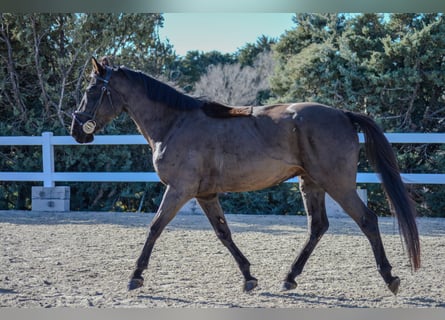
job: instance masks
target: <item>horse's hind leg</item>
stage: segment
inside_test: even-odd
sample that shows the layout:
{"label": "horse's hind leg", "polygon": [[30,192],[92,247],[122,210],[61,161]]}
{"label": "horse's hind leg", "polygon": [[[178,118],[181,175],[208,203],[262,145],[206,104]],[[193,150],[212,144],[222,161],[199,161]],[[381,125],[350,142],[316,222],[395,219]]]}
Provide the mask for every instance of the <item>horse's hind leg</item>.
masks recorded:
{"label": "horse's hind leg", "polygon": [[288,290],[296,288],[297,284],[294,279],[302,272],[305,265],[311,254],[324,233],[328,230],[329,224],[326,213],[325,204],[325,191],[317,185],[308,177],[300,177],[300,188],[308,220],[308,237],[303,248],[291,266],[291,268],[283,284],[283,290]]}
{"label": "horse's hind leg", "polygon": [[358,225],[370,242],[374,255],[378,270],[390,290],[393,294],[397,294],[400,282],[400,278],[392,276],[391,271],[392,267],[387,259],[381,238],[378,223],[377,215],[366,206],[361,200],[357,194],[355,188],[350,188],[347,192],[337,186],[337,188],[329,193],[333,199],[337,201],[342,207],[352,218]]}
{"label": "horse's hind leg", "polygon": [[257,286],[257,279],[252,276],[250,272],[250,263],[235,244],[232,239],[230,230],[219,202],[217,195],[214,194],[206,197],[198,197],[197,200],[208,218],[219,239],[230,252],[236,261],[245,279],[243,290],[246,291],[250,291]]}

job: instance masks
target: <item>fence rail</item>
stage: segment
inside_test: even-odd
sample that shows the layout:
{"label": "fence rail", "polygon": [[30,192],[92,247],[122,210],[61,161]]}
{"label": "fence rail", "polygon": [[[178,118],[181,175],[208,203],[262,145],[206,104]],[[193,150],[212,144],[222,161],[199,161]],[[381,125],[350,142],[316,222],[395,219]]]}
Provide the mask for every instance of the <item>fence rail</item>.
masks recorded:
{"label": "fence rail", "polygon": [[[44,187],[54,187],[56,181],[71,182],[78,181],[89,182],[160,182],[159,178],[155,172],[55,172],[54,146],[67,145],[79,145],[71,136],[54,136],[52,132],[43,132],[41,136],[6,136],[0,137],[0,146],[25,145],[40,145],[42,148],[42,165],[43,171],[39,172],[6,172],[0,171],[0,181],[42,181]],[[396,144],[445,144],[445,134],[439,133],[387,133],[386,136],[391,143]],[[140,135],[98,135],[90,145],[142,145],[147,144],[146,140]],[[405,183],[414,184],[445,184],[445,174],[430,173],[402,173],[402,178]],[[357,183],[381,183],[376,173],[367,173],[359,172],[357,175]],[[289,182],[297,182],[299,178],[293,178],[286,181]],[[364,139],[362,134],[359,134],[359,141],[363,143]]]}

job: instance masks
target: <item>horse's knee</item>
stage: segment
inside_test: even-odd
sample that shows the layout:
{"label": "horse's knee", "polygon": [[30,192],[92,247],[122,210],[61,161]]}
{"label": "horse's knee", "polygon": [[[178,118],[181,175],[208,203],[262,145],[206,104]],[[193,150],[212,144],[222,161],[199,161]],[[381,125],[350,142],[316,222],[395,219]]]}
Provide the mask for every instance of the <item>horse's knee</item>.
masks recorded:
{"label": "horse's knee", "polygon": [[378,225],[378,219],[376,214],[370,210],[368,208],[365,213],[360,219],[358,223],[361,229],[368,232],[373,234],[379,232]]}
{"label": "horse's knee", "polygon": [[311,225],[311,236],[318,240],[326,233],[329,228],[329,223],[327,219],[324,219],[320,221]]}

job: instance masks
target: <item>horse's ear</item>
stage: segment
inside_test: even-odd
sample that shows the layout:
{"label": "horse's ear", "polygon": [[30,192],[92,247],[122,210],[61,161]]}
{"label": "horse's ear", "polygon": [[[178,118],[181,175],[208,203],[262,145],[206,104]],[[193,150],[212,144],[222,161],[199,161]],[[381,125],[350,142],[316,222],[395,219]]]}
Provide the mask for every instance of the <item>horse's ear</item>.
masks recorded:
{"label": "horse's ear", "polygon": [[93,69],[94,73],[98,75],[103,75],[105,73],[105,69],[103,65],[98,62],[95,58],[96,57],[92,57],[92,61]]}

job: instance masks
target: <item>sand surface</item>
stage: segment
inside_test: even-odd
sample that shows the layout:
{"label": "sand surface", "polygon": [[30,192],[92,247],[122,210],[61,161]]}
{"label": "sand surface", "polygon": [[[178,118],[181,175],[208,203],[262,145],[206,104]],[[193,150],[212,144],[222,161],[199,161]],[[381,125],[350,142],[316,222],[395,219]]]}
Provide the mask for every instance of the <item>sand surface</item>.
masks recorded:
{"label": "sand surface", "polygon": [[422,268],[413,274],[397,228],[397,222],[392,218],[380,218],[380,226],[387,255],[393,267],[393,274],[401,278],[400,292],[396,297],[388,290],[376,269],[372,252],[367,240],[349,217],[331,218],[329,230],[311,256],[302,275],[297,278],[298,286],[294,291],[281,292],[282,279],[302,246],[306,237],[306,217],[298,216],[244,215],[226,215],[234,241],[250,261],[252,273],[259,281],[258,287],[250,293],[242,293],[243,278],[229,252],[219,241],[204,216],[179,214],[166,229],[155,246],[148,270],[144,272],[145,286],[129,293],[126,288],[129,277],[144,242],[153,214],[78,212],[57,213],[18,211],[0,211],[0,307],[82,307],[105,308],[140,307],[186,307],[209,308],[248,307],[285,308],[391,307],[402,308],[429,307],[445,308],[445,219],[419,218],[418,223],[421,236]]}

